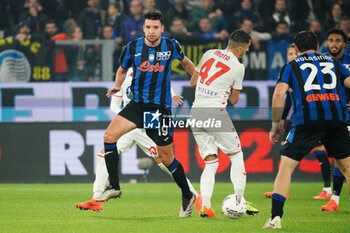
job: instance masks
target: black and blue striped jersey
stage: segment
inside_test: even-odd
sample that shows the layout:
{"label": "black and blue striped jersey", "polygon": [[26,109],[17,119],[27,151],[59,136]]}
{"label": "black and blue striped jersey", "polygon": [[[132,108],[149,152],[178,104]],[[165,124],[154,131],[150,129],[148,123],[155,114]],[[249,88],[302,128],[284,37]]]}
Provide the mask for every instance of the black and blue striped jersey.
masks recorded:
{"label": "black and blue striped jersey", "polygon": [[149,103],[160,105],[167,109],[171,108],[172,98],[171,100],[170,81],[171,67],[173,59],[184,60],[184,55],[181,49],[179,42],[173,39],[162,37],[159,45],[155,47],[148,47],[144,41],[144,36],[128,43],[122,53],[120,59],[121,68],[126,69],[132,66],[134,75],[131,86],[131,90],[134,96],[134,102]]}
{"label": "black and blue striped jersey", "polygon": [[295,105],[296,101],[295,100],[295,96],[293,95],[293,91],[291,88],[287,91],[286,95],[284,107],[282,113],[281,119],[286,120],[292,107],[293,107],[293,114],[295,111]]}
{"label": "black and blue striped jersey", "polygon": [[283,67],[279,76],[277,83],[284,82],[288,84],[290,88],[292,88],[295,101],[295,111],[293,114],[292,121],[294,126],[299,125],[318,120],[332,120],[347,121],[349,118],[349,114],[346,105],[347,102],[345,94],[345,88],[343,84],[346,77],[350,76],[349,71],[338,61],[333,61],[330,57],[316,53],[307,53],[297,57]]}
{"label": "black and blue striped jersey", "polygon": [[[350,72],[350,54],[346,53],[342,54],[344,55],[337,61],[341,61],[339,62],[341,63],[346,67],[349,72]],[[324,53],[324,55],[329,56],[329,52],[325,52],[327,53]]]}
{"label": "black and blue striped jersey", "polygon": [[[346,67],[349,72],[350,72],[350,54],[346,53],[344,53],[342,57],[337,61],[339,61]],[[346,89],[346,96],[348,101],[350,101],[350,89]],[[323,53],[326,55],[329,55],[328,51],[327,53]]]}

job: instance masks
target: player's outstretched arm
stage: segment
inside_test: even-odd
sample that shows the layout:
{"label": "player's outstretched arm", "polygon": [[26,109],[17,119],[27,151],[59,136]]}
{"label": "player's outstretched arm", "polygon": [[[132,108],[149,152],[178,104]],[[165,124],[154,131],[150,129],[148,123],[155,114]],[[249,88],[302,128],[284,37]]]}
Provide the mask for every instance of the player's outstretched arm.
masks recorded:
{"label": "player's outstretched arm", "polygon": [[119,67],[116,73],[115,79],[115,83],[114,87],[110,88],[107,92],[106,96],[109,97],[119,91],[120,91],[121,87],[122,84],[127,72],[127,70],[126,70],[121,67]]}

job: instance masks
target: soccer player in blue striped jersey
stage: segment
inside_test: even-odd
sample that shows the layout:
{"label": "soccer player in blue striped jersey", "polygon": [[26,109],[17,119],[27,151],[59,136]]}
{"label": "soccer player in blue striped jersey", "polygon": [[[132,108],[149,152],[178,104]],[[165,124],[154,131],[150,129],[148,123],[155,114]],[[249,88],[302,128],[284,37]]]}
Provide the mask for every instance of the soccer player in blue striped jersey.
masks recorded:
{"label": "soccer player in blue striped jersey", "polygon": [[161,35],[164,30],[163,16],[160,11],[154,10],[144,14],[144,20],[143,29],[145,36],[132,41],[128,43],[122,53],[120,60],[121,65],[117,70],[114,87],[108,90],[107,95],[108,97],[120,90],[123,79],[129,67],[132,67],[134,75],[131,86],[131,91],[133,98],[130,102],[112,121],[108,127],[104,135],[105,155],[105,159],[112,189],[105,191],[100,197],[100,201],[121,196],[118,173],[118,166],[119,156],[117,150],[117,142],[120,137],[126,133],[136,128],[145,128],[147,134],[156,144],[159,157],[161,161],[168,169],[172,174],[174,180],[180,188],[182,192],[182,205],[179,216],[182,217],[187,217],[191,215],[195,198],[195,194],[190,191],[181,163],[174,157],[173,148],[173,130],[171,124],[171,99],[170,82],[171,64],[174,59],[178,59],[189,74],[192,75],[195,69],[194,65],[183,53],[179,43],[175,40],[162,37]]}
{"label": "soccer player in blue striped jersey", "polygon": [[[327,46],[328,52],[324,54],[327,55],[334,59],[340,61],[350,72],[350,57],[348,53],[344,53],[343,49],[345,48],[347,40],[347,36],[342,30],[333,28],[327,32]],[[345,178],[339,169],[336,162],[333,171],[333,192],[330,201],[325,205],[321,206],[322,211],[338,211],[339,205],[339,199],[344,180]],[[346,91],[347,100],[350,101],[350,91],[348,88]]]}
{"label": "soccer player in blue striped jersey", "polygon": [[303,31],[297,34],[294,41],[297,49],[298,55],[294,60],[285,65],[282,69],[275,88],[272,101],[272,127],[270,131],[270,140],[273,144],[277,143],[281,132],[280,128],[278,127],[284,103],[285,93],[291,87],[296,98],[296,111],[293,115],[293,124],[285,145],[282,151],[281,161],[274,185],[274,192],[272,196],[272,204],[271,217],[266,223],[263,228],[281,228],[281,220],[283,213],[283,207],[290,187],[291,177],[300,160],[307,154],[318,141],[321,141],[325,147],[329,155],[333,156],[338,163],[341,171],[346,178],[349,190],[350,190],[350,136],[348,132],[346,122],[349,118],[349,113],[346,104],[345,87],[350,89],[350,74],[342,64],[338,61],[333,61],[330,57],[316,53],[319,47],[316,35],[309,31]]}

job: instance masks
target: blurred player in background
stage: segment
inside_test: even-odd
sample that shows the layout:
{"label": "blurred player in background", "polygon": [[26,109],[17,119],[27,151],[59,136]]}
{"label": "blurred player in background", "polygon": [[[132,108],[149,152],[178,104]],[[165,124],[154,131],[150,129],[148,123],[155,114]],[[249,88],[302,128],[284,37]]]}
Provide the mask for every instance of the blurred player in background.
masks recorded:
{"label": "blurred player in background", "polygon": [[294,42],[299,56],[287,64],[283,67],[279,76],[272,99],[272,127],[270,131],[270,141],[274,144],[278,142],[281,131],[279,127],[279,123],[284,102],[285,94],[291,87],[296,98],[296,103],[292,128],[287,138],[287,141],[283,149],[279,169],[274,186],[274,191],[272,197],[272,204],[271,217],[262,228],[281,228],[281,219],[283,215],[283,207],[290,187],[291,177],[300,160],[307,154],[318,141],[321,141],[325,147],[329,155],[335,158],[339,164],[340,169],[347,179],[348,187],[350,191],[350,136],[345,122],[349,119],[349,113],[346,104],[345,87],[350,89],[350,74],[342,64],[338,61],[334,61],[329,57],[316,52],[319,47],[316,35],[309,31],[302,31],[296,35]]}
{"label": "blurred player in background", "polygon": [[[327,32],[327,41],[326,43],[328,51],[327,55],[340,62],[350,71],[350,57],[348,53],[344,53],[343,49],[345,48],[347,40],[346,34],[342,30],[338,29],[332,29]],[[325,205],[320,208],[324,211],[338,211],[339,205],[339,198],[344,181],[345,178],[341,172],[338,166],[337,161],[335,161],[333,172],[333,193],[329,202]],[[347,88],[346,93],[347,100],[350,101],[350,90]],[[348,128],[350,130],[349,125]]]}
{"label": "blurred player in background", "polygon": [[[152,141],[142,129],[135,129],[122,136],[118,142],[118,154],[125,152],[129,150],[136,144],[142,149],[144,153],[153,158],[158,165],[161,169],[172,177],[170,172],[158,157],[155,143]],[[109,187],[108,174],[104,158],[104,152],[103,148],[97,156],[96,175],[93,187],[93,195],[92,199],[86,202],[82,203],[76,203],[75,206],[80,209],[89,210],[100,211],[103,207],[101,202],[94,201],[98,199],[103,192],[107,185],[107,190]],[[132,79],[133,74],[130,68],[127,73],[124,81],[119,92],[113,95],[112,98],[110,107],[112,111],[117,115],[121,110],[122,105],[125,107],[131,100],[134,97],[130,91],[130,87]],[[184,97],[175,94],[171,88],[172,94],[172,100],[177,106],[183,104],[182,98]],[[192,192],[196,193],[194,188],[188,179],[187,180],[188,184]]]}
{"label": "blurred player in background", "polygon": [[[239,62],[248,50],[251,43],[250,35],[242,30],[235,30],[229,37],[228,45],[225,50],[217,49],[213,49],[206,52],[196,68],[196,71],[191,78],[191,85],[196,87],[195,98],[191,112],[191,119],[200,120],[214,119],[221,120],[221,127],[218,129],[206,127],[192,127],[193,134],[197,144],[200,155],[205,162],[205,167],[202,173],[200,181],[200,189],[202,200],[200,214],[201,217],[215,217],[214,211],[212,210],[210,201],[213,193],[216,172],[219,165],[218,152],[218,148],[228,155],[231,161],[230,177],[233,184],[235,193],[243,197],[246,183],[246,174],[241,144],[230,117],[226,111],[227,100],[234,104],[238,102],[245,70],[244,65]],[[258,210],[250,206],[247,211],[248,214],[258,214]]]}

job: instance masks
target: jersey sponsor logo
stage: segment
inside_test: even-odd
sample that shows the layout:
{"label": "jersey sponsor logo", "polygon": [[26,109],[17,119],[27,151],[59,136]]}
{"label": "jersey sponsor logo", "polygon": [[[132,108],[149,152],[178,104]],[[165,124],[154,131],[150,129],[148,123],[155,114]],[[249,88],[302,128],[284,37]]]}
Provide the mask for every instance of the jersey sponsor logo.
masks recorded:
{"label": "jersey sponsor logo", "polygon": [[171,51],[166,51],[164,52],[157,52],[156,55],[156,60],[159,61],[164,60],[168,60],[171,56]]}
{"label": "jersey sponsor logo", "polygon": [[322,94],[311,94],[307,95],[306,100],[307,102],[324,101],[329,101],[327,100],[335,101],[339,101],[340,98],[339,98],[338,94],[330,93],[326,93]]}
{"label": "jersey sponsor logo", "polygon": [[136,55],[135,53],[135,57],[141,56],[141,53],[137,53]]}
{"label": "jersey sponsor logo", "polygon": [[218,92],[216,92],[212,90],[211,90],[198,86],[197,89],[197,93],[195,94],[201,94],[214,97],[218,95]]}
{"label": "jersey sponsor logo", "polygon": [[164,65],[159,65],[159,63],[157,63],[154,65],[150,65],[150,62],[148,61],[144,61],[137,69],[146,72],[144,71],[157,72],[162,72],[164,69]]}

